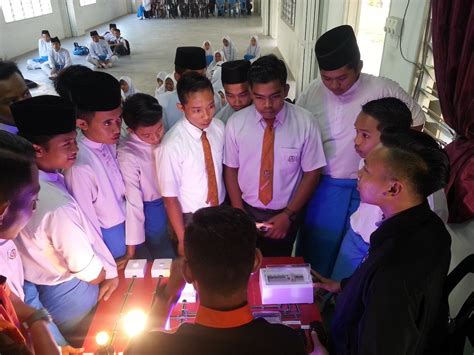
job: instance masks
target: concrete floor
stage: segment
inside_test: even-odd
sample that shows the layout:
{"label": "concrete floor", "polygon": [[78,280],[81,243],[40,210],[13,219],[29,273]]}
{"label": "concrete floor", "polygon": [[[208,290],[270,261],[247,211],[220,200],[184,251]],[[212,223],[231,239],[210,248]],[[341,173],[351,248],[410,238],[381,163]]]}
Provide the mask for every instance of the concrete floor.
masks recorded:
{"label": "concrete floor", "polygon": [[[239,56],[243,57],[244,52],[248,45],[250,37],[255,34],[259,36],[262,54],[268,54],[273,53],[280,56],[274,39],[261,35],[261,18],[257,15],[239,18],[219,18],[178,20],[164,19],[137,20],[136,14],[131,14],[109,21],[117,24],[121,30],[123,37],[130,41],[132,56],[120,57],[113,68],[106,70],[117,78],[124,75],[129,76],[137,89],[142,92],[154,95],[156,74],[160,71],[172,72],[176,46],[201,46],[204,40],[210,40],[215,51],[222,47],[221,39],[225,35],[229,35],[238,49]],[[26,70],[26,59],[38,56],[36,50],[15,58],[25,77],[38,83],[40,87],[31,91],[34,96],[47,93],[55,94],[51,82],[41,70]],[[69,50],[74,64],[82,64],[92,67],[83,57],[72,55],[73,43],[77,42],[81,45],[86,45],[91,41],[87,31],[87,35],[62,40],[62,46]],[[102,35],[108,28],[108,23],[94,27]],[[290,86],[292,81],[290,76]]]}

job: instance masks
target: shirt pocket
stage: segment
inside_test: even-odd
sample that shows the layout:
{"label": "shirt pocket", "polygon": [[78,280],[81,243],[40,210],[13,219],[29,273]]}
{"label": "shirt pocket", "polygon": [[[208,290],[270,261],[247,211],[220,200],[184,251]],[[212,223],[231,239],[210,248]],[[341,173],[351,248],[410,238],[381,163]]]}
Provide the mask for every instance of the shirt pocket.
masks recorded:
{"label": "shirt pocket", "polygon": [[279,151],[280,167],[280,171],[288,173],[296,171],[300,169],[301,163],[301,150],[298,148],[280,148]]}

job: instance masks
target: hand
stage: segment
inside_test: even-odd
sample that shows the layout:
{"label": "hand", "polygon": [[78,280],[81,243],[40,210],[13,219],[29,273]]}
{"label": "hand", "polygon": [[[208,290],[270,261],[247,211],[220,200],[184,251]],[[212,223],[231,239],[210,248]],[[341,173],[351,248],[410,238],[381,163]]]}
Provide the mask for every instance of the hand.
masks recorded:
{"label": "hand", "polygon": [[313,351],[309,354],[314,355],[329,355],[329,353],[324,346],[320,343],[319,338],[316,332],[313,330],[310,335],[311,335],[311,337],[313,345]]}
{"label": "hand", "polygon": [[185,286],[186,282],[183,276],[183,271],[184,257],[179,257],[174,259],[171,265],[170,276],[168,282],[166,286],[166,292],[168,296],[172,299],[179,299],[181,293]]}
{"label": "hand", "polygon": [[98,302],[102,300],[102,299],[106,301],[107,301],[118,286],[119,282],[118,278],[116,277],[111,279],[107,279],[102,282],[100,286],[98,298]]}
{"label": "hand", "polygon": [[125,269],[126,266],[128,262],[131,258],[126,253],[126,255],[120,258],[116,259],[117,270],[120,270]]}
{"label": "hand", "polygon": [[69,345],[67,345],[61,347],[61,355],[77,354],[81,354],[84,352],[84,348],[75,348]]}
{"label": "hand", "polygon": [[269,230],[266,232],[265,236],[272,239],[283,239],[286,235],[291,223],[287,214],[283,213],[279,213],[267,221],[265,221],[265,224],[269,224],[270,226]]}
{"label": "hand", "polygon": [[335,281],[324,277],[315,271],[311,269],[311,274],[313,278],[314,284],[313,282],[313,287],[317,289],[322,289],[332,293],[337,293],[341,292],[341,287],[340,282]]}

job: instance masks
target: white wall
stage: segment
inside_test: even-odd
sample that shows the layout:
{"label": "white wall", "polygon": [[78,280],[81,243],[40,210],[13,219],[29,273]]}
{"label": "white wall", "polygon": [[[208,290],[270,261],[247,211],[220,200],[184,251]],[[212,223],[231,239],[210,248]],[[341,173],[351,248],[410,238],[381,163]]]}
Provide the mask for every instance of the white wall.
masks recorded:
{"label": "white wall", "polygon": [[79,6],[79,0],[74,0],[74,9],[77,26],[77,35],[83,35],[85,31],[98,25],[109,21],[113,19],[127,14],[130,6],[127,0],[97,0],[96,4],[85,6]]}
{"label": "white wall", "polygon": [[[386,36],[385,40],[380,72],[379,76],[384,76],[396,81],[409,93],[411,93],[415,71],[415,66],[402,58],[398,41],[393,39],[390,36]],[[418,0],[410,2],[405,20],[402,39],[402,47],[405,57],[411,61],[416,62],[418,57],[420,44],[423,36],[423,29],[428,10],[429,0]],[[402,1],[392,0],[391,2],[389,16],[393,16],[403,18],[406,2]]]}

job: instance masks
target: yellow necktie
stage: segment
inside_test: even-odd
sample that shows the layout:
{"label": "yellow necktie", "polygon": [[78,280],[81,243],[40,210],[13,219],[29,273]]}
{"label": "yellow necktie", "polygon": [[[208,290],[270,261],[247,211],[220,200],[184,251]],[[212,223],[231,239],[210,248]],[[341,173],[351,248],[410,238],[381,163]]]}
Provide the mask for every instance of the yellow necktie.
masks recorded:
{"label": "yellow necktie", "polygon": [[208,193],[206,203],[208,203],[212,206],[216,206],[219,204],[218,199],[218,192],[216,176],[214,166],[211,148],[210,144],[205,131],[202,132],[201,140],[203,148],[205,161],[205,166],[207,175],[208,185]]}
{"label": "yellow necktie", "polygon": [[259,199],[264,205],[268,205],[273,197],[273,179],[274,157],[274,144],[275,136],[273,127],[273,123],[268,123],[265,129],[262,147],[261,162],[259,184]]}

